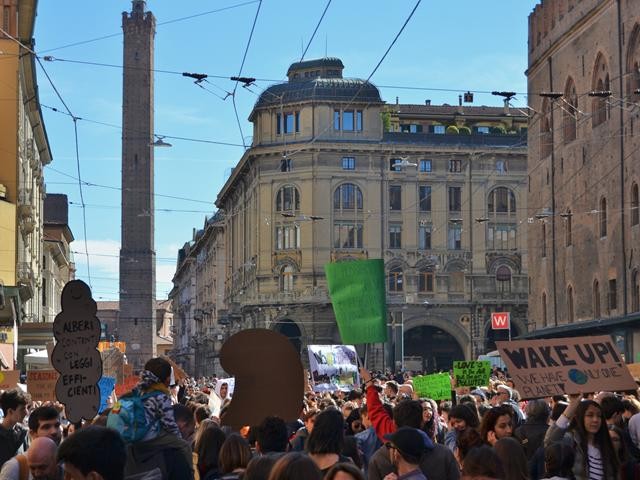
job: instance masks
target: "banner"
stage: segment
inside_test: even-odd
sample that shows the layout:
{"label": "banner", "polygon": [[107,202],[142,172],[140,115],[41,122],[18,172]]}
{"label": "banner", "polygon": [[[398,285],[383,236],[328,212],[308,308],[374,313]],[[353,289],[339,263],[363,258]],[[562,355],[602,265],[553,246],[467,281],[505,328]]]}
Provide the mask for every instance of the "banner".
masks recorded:
{"label": "banner", "polygon": [[488,386],[491,372],[491,363],[488,361],[454,361],[453,365],[454,377],[456,381],[456,387],[471,387]]}
{"label": "banner", "polygon": [[316,392],[334,391],[338,390],[345,391],[353,390],[359,385],[358,362],[355,347],[351,345],[309,345],[308,348],[310,368],[312,378],[313,388]]}
{"label": "banner", "polygon": [[4,371],[0,371],[0,390],[7,390],[16,388],[19,382],[20,378],[20,372],[16,370],[6,370]]}
{"label": "banner", "polygon": [[55,401],[56,397],[55,393],[56,385],[59,375],[56,370],[31,370],[27,372],[27,390],[33,401]]}
{"label": "banner", "polygon": [[413,378],[413,384],[414,390],[420,398],[424,397],[435,400],[451,400],[451,380],[448,373],[439,373],[422,376],[417,376]]}
{"label": "banner", "polygon": [[130,391],[136,386],[139,381],[139,376],[129,376],[124,379],[123,383],[115,385],[115,394],[119,397],[126,393]]}
{"label": "banner", "polygon": [[101,413],[108,408],[108,400],[114,389],[116,383],[116,379],[112,377],[104,376],[99,379],[98,385],[100,393],[100,405],[98,409],[98,413],[102,414]]}
{"label": "banner", "polygon": [[610,391],[635,390],[637,386],[609,336],[599,336],[503,342],[496,342],[497,347],[517,390],[523,399],[529,399],[564,394],[591,393],[605,390]]}
{"label": "banner", "polygon": [[636,380],[640,379],[640,363],[632,363],[626,365],[629,370],[630,373],[635,380]]}
{"label": "banner", "polygon": [[374,260],[347,261],[325,264],[325,271],[332,305],[342,342],[346,344],[359,344],[383,342],[387,341],[385,278],[383,259]]}

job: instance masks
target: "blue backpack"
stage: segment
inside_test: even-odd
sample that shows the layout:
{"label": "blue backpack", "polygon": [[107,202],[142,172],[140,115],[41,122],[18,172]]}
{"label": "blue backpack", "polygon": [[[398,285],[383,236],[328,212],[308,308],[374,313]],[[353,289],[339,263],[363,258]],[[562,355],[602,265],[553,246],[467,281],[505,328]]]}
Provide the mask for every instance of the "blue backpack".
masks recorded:
{"label": "blue backpack", "polygon": [[126,443],[133,443],[142,440],[148,433],[153,431],[157,434],[159,430],[159,420],[155,420],[152,424],[148,423],[145,416],[144,401],[151,397],[161,394],[162,392],[156,390],[142,394],[138,390],[134,390],[119,399],[114,405],[109,414],[107,420],[107,427],[118,431]]}

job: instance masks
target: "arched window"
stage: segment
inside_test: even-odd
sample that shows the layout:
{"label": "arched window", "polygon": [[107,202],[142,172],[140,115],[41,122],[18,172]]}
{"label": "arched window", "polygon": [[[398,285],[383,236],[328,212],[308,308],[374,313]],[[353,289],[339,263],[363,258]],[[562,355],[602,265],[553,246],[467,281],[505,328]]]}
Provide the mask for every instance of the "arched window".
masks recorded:
{"label": "arched window", "polygon": [[542,306],[542,327],[546,327],[548,323],[547,314],[547,296],[545,292],[543,292],[542,295],[542,300],[541,298],[542,303],[541,308]]}
{"label": "arched window", "polygon": [[418,273],[418,291],[421,293],[430,293],[434,292],[435,288],[435,274],[433,270],[429,268],[421,268]]}
{"label": "arched window", "polygon": [[276,212],[283,212],[296,213],[300,208],[300,195],[296,187],[291,185],[286,185],[279,189],[276,196]]}
{"label": "arched window", "polygon": [[290,265],[286,265],[281,268],[280,273],[280,292],[289,292],[293,291],[294,281],[294,268]]}
{"label": "arched window", "polygon": [[600,229],[600,237],[607,237],[607,202],[606,197],[602,197],[600,201],[599,217]]}
{"label": "arched window", "polygon": [[515,215],[516,211],[516,200],[515,193],[510,189],[506,187],[498,187],[489,192],[488,205],[488,212],[491,214],[508,214]]}
{"label": "arched window", "polygon": [[633,182],[631,189],[631,225],[638,225],[640,222],[640,203],[639,188],[638,183]]}
{"label": "arched window", "polygon": [[640,89],[640,25],[636,24],[633,29],[629,38],[626,64],[627,90],[626,94],[627,98],[636,98],[634,91]]}
{"label": "arched window", "polygon": [[[610,80],[608,68],[604,55],[600,52],[597,57],[594,66],[592,82],[592,90],[599,92],[605,92],[610,90]],[[609,119],[609,105],[607,96],[594,96],[592,103],[592,127],[596,127]]]}
{"label": "arched window", "polygon": [[357,185],[350,183],[345,183],[341,185],[334,191],[333,206],[334,211],[351,210],[362,210],[363,206],[363,198],[361,190]]}
{"label": "arched window", "polygon": [[511,279],[512,273],[509,267],[505,265],[500,265],[496,271],[496,278],[497,288],[498,292],[503,293],[511,293]]}
{"label": "arched window", "polygon": [[598,280],[596,279],[593,284],[593,311],[594,319],[597,319],[601,317],[601,304],[600,289]]}
{"label": "arched window", "polygon": [[393,293],[398,293],[403,291],[403,285],[404,281],[403,276],[403,270],[399,265],[390,269],[388,275],[388,292]]}
{"label": "arched window", "polygon": [[572,246],[572,213],[571,209],[567,209],[567,210],[563,216],[565,223],[565,246]]}
{"label": "arched window", "polygon": [[576,139],[577,125],[578,103],[578,97],[577,97],[575,84],[572,78],[569,78],[566,84],[563,99],[564,99],[563,106],[563,124],[564,142],[568,143]]}
{"label": "arched window", "polygon": [[540,158],[544,158],[551,154],[553,147],[552,140],[551,117],[551,104],[548,98],[544,97],[542,102],[541,113],[539,146],[540,154]]}
{"label": "arched window", "polygon": [[569,285],[567,289],[567,317],[568,323],[573,323],[575,319],[574,314],[574,306],[573,289],[571,285]]}
{"label": "arched window", "polygon": [[631,285],[632,289],[631,294],[631,307],[632,305],[631,311],[636,312],[640,311],[640,269],[636,269],[632,272],[631,279]]}

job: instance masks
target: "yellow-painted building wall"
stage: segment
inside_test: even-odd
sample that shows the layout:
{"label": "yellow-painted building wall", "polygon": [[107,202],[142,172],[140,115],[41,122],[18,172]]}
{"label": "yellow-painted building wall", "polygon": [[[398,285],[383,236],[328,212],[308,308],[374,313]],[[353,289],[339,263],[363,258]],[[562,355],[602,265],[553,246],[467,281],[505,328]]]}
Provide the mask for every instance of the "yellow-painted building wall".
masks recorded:
{"label": "yellow-painted building wall", "polygon": [[16,245],[16,208],[15,204],[0,200],[0,282],[4,285],[16,286],[16,264],[17,260]]}
{"label": "yellow-painted building wall", "polygon": [[[0,64],[0,181],[7,189],[7,201],[16,204],[18,196],[17,188],[18,184],[17,160],[18,156],[17,148],[18,142],[18,89],[19,67],[19,48],[15,42],[7,39],[0,39],[0,49],[2,60]],[[1,242],[4,246],[6,238],[3,230],[0,234]],[[15,244],[15,226],[12,238]]]}

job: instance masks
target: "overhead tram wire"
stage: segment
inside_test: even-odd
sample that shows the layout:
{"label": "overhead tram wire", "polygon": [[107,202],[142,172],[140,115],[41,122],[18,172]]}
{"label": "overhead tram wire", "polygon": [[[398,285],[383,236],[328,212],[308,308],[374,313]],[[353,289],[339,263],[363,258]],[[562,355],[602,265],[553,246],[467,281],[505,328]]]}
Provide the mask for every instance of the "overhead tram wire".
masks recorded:
{"label": "overhead tram wire", "polygon": [[[255,3],[262,0],[251,0],[217,9],[203,12],[165,21],[156,23],[156,26],[160,26],[179,22],[207,15],[237,8]],[[121,36],[123,32],[119,32],[77,42],[39,51],[38,54],[50,52],[90,43],[114,37]]]}
{"label": "overhead tram wire", "polygon": [[78,117],[73,114],[46,70],[36,52],[5,31],[4,29],[0,28],[1,33],[24,49],[35,58],[46,77],[53,90],[71,118],[74,126],[74,138],[78,186],[82,205],[82,214],[85,252],[87,263],[87,277],[90,288],[91,282],[90,263],[87,244],[86,211],[84,199],[80,162],[78,133],[77,124]]}
{"label": "overhead tram wire", "polygon": [[303,52],[299,61],[302,62],[313,40],[330,5],[332,0],[328,0],[323,12],[308,42],[306,47]]}

